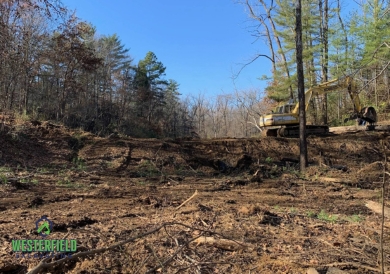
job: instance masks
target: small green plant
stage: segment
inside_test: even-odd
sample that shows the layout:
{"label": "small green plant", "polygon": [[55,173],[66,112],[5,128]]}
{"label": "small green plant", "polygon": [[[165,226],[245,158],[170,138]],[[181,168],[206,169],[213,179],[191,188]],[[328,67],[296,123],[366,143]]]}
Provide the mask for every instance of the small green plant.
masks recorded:
{"label": "small green plant", "polygon": [[24,183],[29,183],[30,180],[27,178],[23,178],[19,180],[21,181],[19,182]]}
{"label": "small green plant", "polygon": [[5,174],[0,174],[0,183],[5,184],[9,181],[8,180],[7,176],[3,175]]}
{"label": "small green plant", "polygon": [[86,164],[84,159],[78,157],[74,157],[72,161],[72,162],[76,167],[76,169],[80,171],[84,171],[86,168]]}
{"label": "small green plant", "polygon": [[12,172],[11,168],[3,166],[1,166],[0,169],[0,173]]}
{"label": "small green plant", "polygon": [[68,177],[66,177],[59,179],[57,182],[57,184],[61,186],[72,187],[73,185],[71,181]]}
{"label": "small green plant", "polygon": [[316,217],[317,214],[313,211],[309,210],[307,213],[307,215],[309,218],[313,218]]}
{"label": "small green plant", "polygon": [[275,211],[280,211],[280,206],[278,205],[276,205],[273,207]]}
{"label": "small green plant", "polygon": [[289,211],[291,214],[296,214],[298,212],[296,208],[292,207],[291,207]]}
{"label": "small green plant", "polygon": [[161,173],[153,163],[149,160],[145,160],[141,162],[138,167],[138,173],[140,176],[141,177],[150,177],[158,175],[161,175]]}
{"label": "small green plant", "polygon": [[348,220],[346,221],[353,222],[361,222],[363,219],[360,215],[356,214],[353,215],[346,218]]}
{"label": "small green plant", "polygon": [[292,166],[289,170],[288,168],[288,172],[292,175],[296,176],[296,177],[300,178],[302,177],[301,172],[293,167]]}
{"label": "small green plant", "polygon": [[26,114],[28,113],[24,112],[21,114],[19,113],[15,113],[15,119],[18,121],[26,122],[30,120],[31,120],[30,116]]}
{"label": "small green plant", "polygon": [[269,157],[268,156],[265,160],[266,163],[269,164],[273,163],[273,158]]}
{"label": "small green plant", "polygon": [[39,173],[47,173],[49,171],[48,168],[44,167],[39,167],[41,168],[37,168],[36,172]]}
{"label": "small green plant", "polygon": [[336,215],[332,215],[327,213],[323,210],[321,210],[321,211],[317,216],[318,219],[329,222],[333,223],[337,221],[338,217]]}
{"label": "small green plant", "polygon": [[37,179],[32,179],[31,182],[32,183],[36,185],[40,183],[39,182]]}
{"label": "small green plant", "polygon": [[62,171],[60,176],[58,177],[60,177],[57,181],[57,185],[60,186],[68,188],[82,188],[87,187],[83,184],[77,183],[75,183],[70,176],[63,171]]}

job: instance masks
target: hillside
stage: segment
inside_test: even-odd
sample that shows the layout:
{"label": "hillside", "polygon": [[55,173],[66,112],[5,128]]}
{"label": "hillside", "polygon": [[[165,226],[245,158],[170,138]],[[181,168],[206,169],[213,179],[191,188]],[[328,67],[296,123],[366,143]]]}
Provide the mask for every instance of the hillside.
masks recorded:
{"label": "hillside", "polygon": [[[298,140],[281,138],[192,140],[188,139],[136,139],[113,135],[108,138],[101,138],[85,132],[71,130],[48,122],[38,123],[7,124],[0,136],[0,237],[5,244],[0,250],[0,273],[23,273],[39,264],[39,259],[16,258],[10,242],[14,239],[42,239],[36,228],[36,221],[45,215],[53,222],[53,227],[47,239],[77,239],[78,253],[108,247],[120,241],[129,240],[125,245],[97,254],[90,254],[58,265],[48,271],[52,273],[281,273],[305,273],[309,267],[315,267],[319,273],[327,273],[333,267],[352,273],[377,273],[381,217],[366,207],[367,201],[380,202],[384,156],[382,152],[390,147],[389,138],[385,133],[362,132],[308,139],[310,168],[304,177],[298,173]],[[385,254],[390,251],[385,237]],[[384,232],[389,233],[387,221]]]}

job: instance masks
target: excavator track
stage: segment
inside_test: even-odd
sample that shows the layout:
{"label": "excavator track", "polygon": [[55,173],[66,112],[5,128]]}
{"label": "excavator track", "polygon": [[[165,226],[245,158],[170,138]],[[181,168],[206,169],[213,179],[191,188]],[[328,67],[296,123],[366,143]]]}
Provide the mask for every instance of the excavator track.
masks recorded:
{"label": "excavator track", "polygon": [[[324,136],[329,134],[329,127],[327,126],[310,125],[306,125],[306,135],[309,135]],[[278,130],[278,136],[281,137],[294,138],[298,138],[299,136],[299,126],[292,126],[290,127],[283,127]]]}
{"label": "excavator track", "polygon": [[[276,128],[268,129],[263,132],[263,136],[272,137],[298,138],[299,136],[299,125],[295,126],[292,126]],[[328,126],[308,125],[306,127],[306,135],[310,135],[323,136],[329,135],[329,128]]]}
{"label": "excavator track", "polygon": [[[332,127],[324,126],[306,125],[306,131],[307,135],[323,136],[327,136],[337,134],[337,135],[342,134],[350,134],[357,133],[363,131],[389,132],[390,132],[390,124],[381,124],[379,125],[355,126],[348,126]],[[295,138],[299,138],[299,126],[282,127],[267,129],[261,132],[262,137],[274,137]]]}

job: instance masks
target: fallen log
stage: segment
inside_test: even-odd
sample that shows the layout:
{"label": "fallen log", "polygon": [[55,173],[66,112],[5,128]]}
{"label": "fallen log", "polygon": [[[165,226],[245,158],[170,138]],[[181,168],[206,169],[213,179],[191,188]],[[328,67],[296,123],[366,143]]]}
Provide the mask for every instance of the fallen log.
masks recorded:
{"label": "fallen log", "polygon": [[315,178],[316,182],[317,181],[333,183],[342,183],[349,184],[353,183],[352,181],[347,179],[341,178],[322,177]]}
{"label": "fallen log", "polygon": [[234,251],[248,248],[248,246],[242,242],[225,239],[217,239],[213,237],[209,237],[203,236],[201,237],[200,237],[194,241],[193,241],[197,246],[200,245],[206,245],[213,246],[219,249],[221,249],[227,251]]}

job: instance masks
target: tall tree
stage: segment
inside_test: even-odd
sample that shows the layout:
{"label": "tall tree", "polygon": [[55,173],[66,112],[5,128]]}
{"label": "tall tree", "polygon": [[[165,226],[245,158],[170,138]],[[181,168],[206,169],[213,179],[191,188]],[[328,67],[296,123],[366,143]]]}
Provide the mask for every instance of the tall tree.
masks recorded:
{"label": "tall tree", "polygon": [[[55,32],[48,41],[47,48],[43,56],[44,60],[41,65],[41,73],[47,75],[51,75],[55,82],[55,89],[54,96],[56,105],[55,108],[56,118],[61,119],[69,117],[68,107],[74,105],[79,99],[80,84],[79,80],[84,71],[93,71],[97,69],[101,63],[101,59],[95,55],[95,51],[84,43],[82,36],[83,28],[80,28],[78,20],[75,16],[71,16],[64,25],[61,32]],[[54,105],[53,102],[46,102],[49,104]]]}
{"label": "tall tree", "polygon": [[377,108],[380,106],[380,102],[389,100],[388,93],[388,81],[379,76],[387,75],[386,71],[388,71],[390,52],[387,46],[384,46],[383,42],[387,42],[390,38],[390,34],[389,23],[390,17],[389,8],[389,1],[375,0],[364,3],[362,7],[362,14],[357,19],[359,20],[357,24],[356,33],[360,39],[360,61],[364,67],[362,71],[362,77],[365,81],[365,87],[367,99],[375,104]]}
{"label": "tall tree", "polygon": [[301,14],[302,10],[301,5],[301,0],[296,0],[295,15],[296,20],[295,29],[296,51],[297,77],[298,75],[298,88],[299,110],[299,124],[300,146],[300,171],[304,173],[305,172],[308,160],[307,150],[306,129],[305,97],[304,80],[303,63],[303,59],[302,30],[302,18]]}
{"label": "tall tree", "polygon": [[164,79],[166,67],[158,60],[156,55],[153,52],[149,51],[146,55],[144,59],[140,60],[136,69],[134,81],[135,92],[137,98],[138,116],[147,121],[149,125],[157,125],[159,121],[159,114],[161,113],[164,100],[164,91],[168,85],[168,81]]}
{"label": "tall tree", "polygon": [[[303,61],[305,68],[306,87],[316,84],[317,80],[316,72],[319,62],[318,58],[320,55],[320,46],[318,42],[320,23],[319,11],[318,8],[317,1],[311,0],[303,0],[304,4],[302,10],[302,39]],[[279,28],[279,34],[282,38],[284,43],[283,46],[288,54],[288,64],[295,73],[293,76],[295,84],[296,84],[295,56],[295,52],[296,48],[294,36],[294,29],[291,27],[295,25],[295,8],[291,1],[283,0],[277,0],[277,16],[275,16],[275,21]]]}
{"label": "tall tree", "polygon": [[172,137],[176,138],[176,137],[180,136],[180,128],[181,126],[179,117],[180,117],[181,108],[179,96],[181,95],[179,92],[179,85],[176,80],[168,79],[168,85],[164,92],[163,116],[163,119],[160,120],[163,125],[163,131],[165,136]]}
{"label": "tall tree", "polygon": [[[328,0],[319,0],[319,9],[321,21],[320,32],[320,37],[322,49],[321,60],[321,82],[328,82],[328,42],[329,44],[328,37],[329,14],[329,9]],[[324,125],[328,124],[328,111],[327,107],[328,103],[327,96],[326,92],[323,96],[322,115],[322,121]]]}
{"label": "tall tree", "polygon": [[126,69],[130,66],[131,60],[128,55],[128,51],[125,47],[121,42],[118,36],[115,34],[108,36],[104,36],[99,40],[98,47],[98,51],[100,56],[103,60],[102,75],[102,90],[103,94],[108,94],[111,102],[113,101],[113,97],[115,93],[116,86],[115,85],[116,78],[122,70]]}

